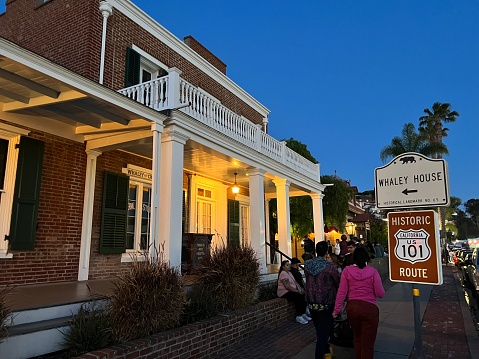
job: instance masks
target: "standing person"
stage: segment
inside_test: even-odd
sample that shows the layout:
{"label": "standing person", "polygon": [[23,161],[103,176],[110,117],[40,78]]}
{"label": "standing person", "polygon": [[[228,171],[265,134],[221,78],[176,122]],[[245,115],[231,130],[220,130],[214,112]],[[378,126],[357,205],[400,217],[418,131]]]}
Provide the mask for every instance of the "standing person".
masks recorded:
{"label": "standing person", "polygon": [[339,239],[336,239],[336,243],[334,247],[334,254],[337,256],[341,255],[340,254],[340,243]]}
{"label": "standing person", "polygon": [[381,258],[383,255],[381,251],[381,249],[378,242],[375,242],[374,244],[375,258]]}
{"label": "standing person", "polygon": [[342,236],[341,234],[340,249],[340,256],[343,257],[348,253],[347,246],[348,244],[347,237],[344,233]]}
{"label": "standing person", "polygon": [[328,247],[327,242],[323,241],[316,244],[316,257],[308,261],[304,264],[306,277],[306,300],[316,331],[317,336],[315,354],[315,359],[331,358],[329,343],[328,342],[330,333],[333,327],[334,321],[332,315],[337,291],[339,286],[340,276],[337,266],[328,260]]}
{"label": "standing person", "polygon": [[305,235],[304,238],[303,243],[302,245],[304,249],[304,253],[302,254],[302,258],[304,262],[314,257],[314,242],[307,236],[309,235]]}
{"label": "standing person", "polygon": [[277,296],[288,300],[294,303],[296,311],[296,322],[303,324],[307,324],[311,318],[306,315],[306,305],[304,291],[296,282],[290,270],[291,268],[291,263],[286,260],[281,262],[281,267],[278,276],[278,281]]}
{"label": "standing person", "polygon": [[370,259],[367,250],[361,247],[357,247],[353,253],[353,257],[355,264],[347,267],[343,270],[332,316],[334,319],[341,310],[344,300],[347,298],[346,310],[350,327],[353,328],[355,359],[373,359],[374,351],[374,345],[376,338],[379,320],[379,310],[376,304],[376,298],[382,298],[385,293],[378,271],[374,268],[367,265]]}
{"label": "standing person", "polygon": [[348,266],[353,264],[354,263],[353,258],[353,254],[356,248],[356,242],[352,240],[349,240],[347,244],[347,249],[348,253],[344,256],[343,260],[342,265],[341,265],[343,269]]}

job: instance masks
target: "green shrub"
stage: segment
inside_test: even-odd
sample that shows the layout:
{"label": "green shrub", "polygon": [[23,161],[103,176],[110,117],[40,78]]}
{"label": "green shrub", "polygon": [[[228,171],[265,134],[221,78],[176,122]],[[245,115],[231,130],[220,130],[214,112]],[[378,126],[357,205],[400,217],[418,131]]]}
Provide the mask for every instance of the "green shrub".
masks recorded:
{"label": "green shrub", "polygon": [[256,295],[256,291],[259,281],[259,261],[252,247],[233,245],[228,245],[215,248],[211,251],[211,255],[205,258],[199,271],[199,281],[208,292],[212,293],[220,311],[232,310],[248,306],[253,303]]}
{"label": "green shrub", "polygon": [[216,301],[212,293],[199,284],[194,286],[186,295],[186,301],[181,320],[181,324],[188,324],[197,321],[201,320],[208,319],[218,314],[218,310],[217,306]]}
{"label": "green shrub", "polygon": [[11,287],[6,287],[1,290],[0,289],[0,343],[2,343],[1,338],[3,338],[7,335],[7,331],[8,327],[7,328],[6,322],[8,318],[11,314],[11,310],[6,300],[6,297],[8,293],[11,289]]}
{"label": "green shrub", "polygon": [[129,264],[129,270],[119,277],[119,281],[115,284],[116,288],[110,298],[109,316],[111,321],[113,337],[115,341],[122,342],[143,337],[178,326],[185,301],[185,295],[181,276],[178,270],[161,260],[156,262],[147,257],[145,261],[135,261]]}
{"label": "green shrub", "polygon": [[261,284],[258,288],[257,294],[257,298],[259,302],[271,300],[272,299],[277,298],[277,282],[275,281],[262,285]]}
{"label": "green shrub", "polygon": [[77,314],[73,316],[68,329],[62,332],[64,339],[63,344],[63,348],[67,350],[73,356],[78,356],[91,351],[107,347],[112,343],[111,329],[108,317],[107,312],[102,309],[96,301],[93,301],[88,303],[84,303],[79,309]]}

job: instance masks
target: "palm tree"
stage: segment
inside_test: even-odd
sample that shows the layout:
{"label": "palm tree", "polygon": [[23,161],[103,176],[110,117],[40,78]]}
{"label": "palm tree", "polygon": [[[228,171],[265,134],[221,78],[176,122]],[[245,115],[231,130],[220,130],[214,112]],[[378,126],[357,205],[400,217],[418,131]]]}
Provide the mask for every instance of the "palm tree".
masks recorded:
{"label": "palm tree", "polygon": [[383,162],[390,158],[393,158],[403,153],[410,152],[417,152],[427,156],[431,156],[437,153],[448,154],[447,147],[441,143],[430,143],[425,136],[417,132],[413,123],[406,123],[403,128],[401,137],[396,136],[391,141],[391,143],[383,148],[380,153],[380,157]]}
{"label": "palm tree", "polygon": [[[437,102],[433,104],[432,109],[425,108],[424,111],[426,115],[419,117],[419,132],[428,139],[429,143],[433,144],[436,143],[443,143],[443,138],[448,136],[448,128],[444,127],[444,123],[451,123],[456,121],[456,117],[459,117],[459,113],[451,110],[451,105],[448,103],[441,103]],[[442,153],[438,152],[434,154],[434,158],[442,158],[442,155],[447,153]]]}
{"label": "palm tree", "polygon": [[[449,129],[443,126],[446,123],[451,123],[456,121],[456,117],[459,117],[459,113],[455,111],[451,111],[451,105],[448,103],[443,103],[435,102],[433,105],[431,110],[427,108],[423,110],[426,115],[419,117],[419,132],[428,139],[430,144],[443,144],[443,138],[448,136]],[[445,238],[445,207],[439,207],[438,210],[441,226],[441,238]],[[432,157],[437,159],[442,158],[442,155],[447,153],[436,152]],[[447,146],[443,146],[447,149]]]}

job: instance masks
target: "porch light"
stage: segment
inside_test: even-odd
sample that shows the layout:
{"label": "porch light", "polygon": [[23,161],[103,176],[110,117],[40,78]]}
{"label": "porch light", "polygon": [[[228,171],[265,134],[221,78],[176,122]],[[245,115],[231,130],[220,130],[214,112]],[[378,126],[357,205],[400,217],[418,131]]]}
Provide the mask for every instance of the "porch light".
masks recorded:
{"label": "porch light", "polygon": [[238,185],[237,186],[236,178],[237,174],[236,172],[234,173],[235,179],[234,184],[232,188],[232,192],[235,194],[238,194],[240,191],[240,189]]}

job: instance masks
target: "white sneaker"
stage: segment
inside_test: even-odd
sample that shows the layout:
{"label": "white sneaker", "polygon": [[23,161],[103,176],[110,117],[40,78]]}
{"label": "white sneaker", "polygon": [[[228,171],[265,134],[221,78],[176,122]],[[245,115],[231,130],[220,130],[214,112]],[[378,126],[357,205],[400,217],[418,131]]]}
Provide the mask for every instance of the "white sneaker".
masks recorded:
{"label": "white sneaker", "polygon": [[308,324],[308,321],[302,318],[304,317],[301,316],[297,316],[296,318],[296,322],[302,324]]}
{"label": "white sneaker", "polygon": [[309,322],[310,321],[313,319],[306,314],[303,314],[301,317],[305,320]]}

